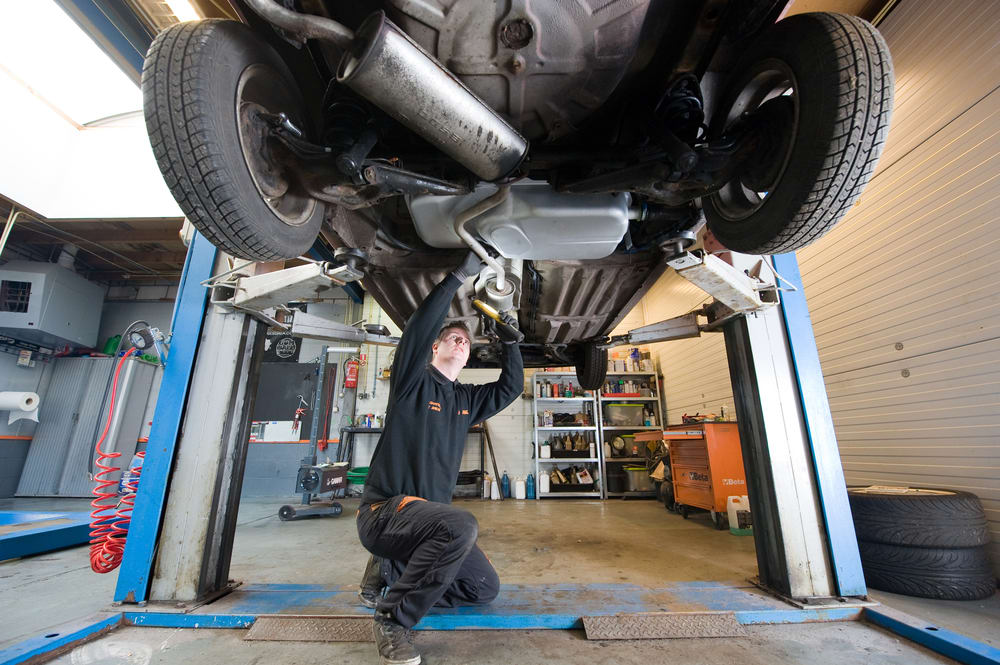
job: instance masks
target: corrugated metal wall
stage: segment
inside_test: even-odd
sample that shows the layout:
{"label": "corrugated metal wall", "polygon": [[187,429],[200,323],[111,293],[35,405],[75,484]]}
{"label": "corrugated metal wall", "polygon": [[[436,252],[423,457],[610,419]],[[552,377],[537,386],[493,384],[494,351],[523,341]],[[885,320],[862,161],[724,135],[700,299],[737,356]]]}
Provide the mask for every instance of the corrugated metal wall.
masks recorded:
{"label": "corrugated metal wall", "polygon": [[896,76],[896,106],[886,150],[873,180],[852,212],[822,241],[798,253],[847,479],[850,484],[891,484],[935,486],[972,491],[981,497],[992,524],[994,565],[1000,572],[1000,298],[995,287],[1000,237],[997,209],[1000,188],[1000,3],[971,0],[943,3],[928,0],[905,0],[879,25],[893,53]]}
{"label": "corrugated metal wall", "polygon": [[[88,474],[94,455],[94,426],[106,416],[100,412],[108,377],[114,366],[115,358],[76,358],[57,358],[52,361],[52,379],[39,407],[39,423],[30,446],[17,489],[16,496],[51,496],[84,497],[90,495],[93,483]],[[116,409],[121,411],[121,425],[115,440],[106,442],[103,447],[107,451],[120,451],[123,457],[112,464],[119,468],[128,463],[133,453],[149,398],[155,367],[150,364],[130,359],[123,368]],[[110,477],[116,480],[119,474],[115,473]]]}
{"label": "corrugated metal wall", "polygon": [[[827,237],[798,253],[847,480],[851,484],[892,484],[949,487],[973,492],[982,498],[991,525],[993,565],[1000,574],[1000,297],[995,286],[1000,254],[1000,20],[999,2],[903,0],[879,26],[892,50],[896,77],[895,110],[887,146],[873,179],[856,206]],[[655,344],[664,378],[669,422],[677,422],[681,413],[731,407],[732,394],[721,336]],[[668,272],[643,300],[646,324],[695,309],[701,292]]]}

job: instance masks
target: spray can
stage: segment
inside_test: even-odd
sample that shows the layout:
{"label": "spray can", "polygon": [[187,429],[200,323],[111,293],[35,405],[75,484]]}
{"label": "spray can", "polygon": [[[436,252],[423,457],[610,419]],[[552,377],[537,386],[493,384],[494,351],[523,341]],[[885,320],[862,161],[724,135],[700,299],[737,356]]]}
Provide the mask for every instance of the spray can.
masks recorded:
{"label": "spray can", "polygon": [[510,480],[505,469],[500,482],[501,491],[503,498],[511,498],[510,487]]}
{"label": "spray can", "polygon": [[[118,485],[118,495],[121,496],[137,491],[138,484],[145,452],[136,452],[133,456],[127,468],[122,473]],[[128,487],[131,483],[132,487]]]}

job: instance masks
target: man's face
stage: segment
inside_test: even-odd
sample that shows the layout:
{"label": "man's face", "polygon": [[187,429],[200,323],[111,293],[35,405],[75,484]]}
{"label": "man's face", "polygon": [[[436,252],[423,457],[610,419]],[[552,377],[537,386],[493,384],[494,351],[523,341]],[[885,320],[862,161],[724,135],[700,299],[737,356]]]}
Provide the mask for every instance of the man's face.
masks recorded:
{"label": "man's face", "polygon": [[444,331],[442,339],[438,340],[432,347],[434,357],[448,362],[459,360],[463,366],[466,364],[470,353],[470,341],[468,336],[465,331],[460,328],[449,328]]}

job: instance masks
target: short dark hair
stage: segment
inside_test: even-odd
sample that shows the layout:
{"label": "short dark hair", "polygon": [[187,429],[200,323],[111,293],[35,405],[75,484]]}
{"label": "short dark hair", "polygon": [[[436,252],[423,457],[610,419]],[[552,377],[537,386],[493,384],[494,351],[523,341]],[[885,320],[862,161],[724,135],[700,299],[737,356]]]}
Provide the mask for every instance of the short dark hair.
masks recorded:
{"label": "short dark hair", "polygon": [[471,333],[465,322],[461,320],[453,320],[455,321],[448,322],[443,326],[436,337],[435,342],[439,342],[443,341],[448,330],[456,329],[461,330],[465,333],[467,338],[471,341]]}

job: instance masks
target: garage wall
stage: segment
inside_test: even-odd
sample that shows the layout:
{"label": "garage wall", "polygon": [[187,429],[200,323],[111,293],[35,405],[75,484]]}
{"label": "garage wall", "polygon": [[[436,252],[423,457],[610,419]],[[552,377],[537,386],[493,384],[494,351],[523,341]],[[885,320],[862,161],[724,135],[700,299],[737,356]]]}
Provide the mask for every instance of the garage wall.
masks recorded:
{"label": "garage wall", "polygon": [[1000,192],[1000,22],[994,3],[909,0],[898,5],[880,26],[893,54],[896,76],[896,105],[887,147],[873,180],[852,212],[826,238],[798,253],[848,483],[929,485],[972,491],[981,497],[991,523],[993,563],[1000,574],[1000,338],[1000,299],[995,288],[1000,232],[996,211]]}
{"label": "garage wall", "polygon": [[98,337],[97,347],[99,351],[110,336],[120,335],[127,326],[138,320],[146,320],[152,327],[156,327],[165,333],[169,331],[174,304],[173,300],[156,302],[144,301],[105,301],[103,305]]}
{"label": "garage wall", "polygon": [[[710,333],[697,338],[677,340],[649,345],[663,379],[663,393],[668,424],[679,424],[683,414],[708,413],[721,414],[724,407],[726,416],[735,418],[735,410],[722,333]],[[671,270],[657,281],[640,303],[646,325],[685,314],[699,308],[711,300],[704,292]]]}

